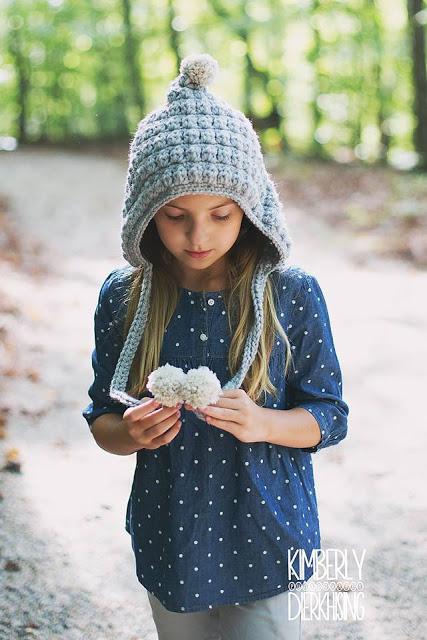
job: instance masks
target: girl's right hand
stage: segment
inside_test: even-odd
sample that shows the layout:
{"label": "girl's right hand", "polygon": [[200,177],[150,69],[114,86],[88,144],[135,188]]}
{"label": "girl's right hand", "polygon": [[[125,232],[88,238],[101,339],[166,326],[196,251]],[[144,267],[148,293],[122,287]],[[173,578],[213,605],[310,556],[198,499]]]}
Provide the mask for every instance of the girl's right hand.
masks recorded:
{"label": "girl's right hand", "polygon": [[144,400],[141,404],[127,408],[122,417],[123,417],[124,428],[127,434],[135,443],[138,448],[155,449],[172,441],[178,433],[182,423],[179,419],[180,415],[180,407],[182,403],[172,407],[163,407],[152,398]]}

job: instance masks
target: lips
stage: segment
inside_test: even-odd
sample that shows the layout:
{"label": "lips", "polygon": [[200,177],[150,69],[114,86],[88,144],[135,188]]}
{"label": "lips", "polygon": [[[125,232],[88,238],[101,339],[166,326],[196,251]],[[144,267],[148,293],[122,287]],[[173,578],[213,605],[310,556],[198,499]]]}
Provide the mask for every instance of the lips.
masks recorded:
{"label": "lips", "polygon": [[211,250],[200,252],[196,252],[188,251],[186,250],[187,253],[192,256],[197,257],[201,257],[207,255],[211,252]]}

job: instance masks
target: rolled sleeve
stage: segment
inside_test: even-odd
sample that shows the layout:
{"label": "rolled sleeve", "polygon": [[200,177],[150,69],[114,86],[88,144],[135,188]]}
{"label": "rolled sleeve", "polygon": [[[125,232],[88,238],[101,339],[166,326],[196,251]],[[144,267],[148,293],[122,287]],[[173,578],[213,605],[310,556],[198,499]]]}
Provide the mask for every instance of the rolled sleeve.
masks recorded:
{"label": "rolled sleeve", "polygon": [[293,360],[287,380],[290,408],[299,407],[304,408],[312,414],[318,423],[321,436],[320,442],[314,446],[301,449],[313,453],[329,446],[337,444],[347,436],[349,407],[342,397],[342,375],[334,344],[329,316],[325,299],[320,286],[315,276],[305,273],[299,293],[292,298],[293,309],[287,333],[291,346]]}
{"label": "rolled sleeve", "polygon": [[92,366],[94,378],[88,392],[91,401],[82,412],[82,416],[86,419],[90,429],[95,419],[104,413],[116,413],[122,416],[127,407],[123,405],[109,396],[110,383],[123,345],[122,329],[119,318],[117,298],[117,292],[114,287],[115,280],[113,271],[107,277],[101,287],[94,315],[94,333],[95,347],[92,353]]}

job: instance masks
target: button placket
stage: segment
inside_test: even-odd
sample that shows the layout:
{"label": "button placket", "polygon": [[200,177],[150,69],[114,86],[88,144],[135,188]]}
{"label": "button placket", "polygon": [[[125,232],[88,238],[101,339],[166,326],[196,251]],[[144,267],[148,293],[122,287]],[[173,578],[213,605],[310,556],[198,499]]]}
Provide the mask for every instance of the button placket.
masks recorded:
{"label": "button placket", "polygon": [[[205,420],[205,427],[207,430],[207,449],[208,453],[207,464],[207,479],[208,487],[207,492],[208,508],[212,508],[211,506],[214,502],[214,480],[212,479],[216,471],[215,468],[215,454],[213,453],[215,450],[215,435],[213,432],[214,427],[211,427]],[[211,314],[209,314],[209,310],[212,306],[214,301],[211,297],[207,300],[205,294],[203,291],[203,298],[201,302],[202,306],[207,336],[204,342],[206,346],[206,356],[205,364],[208,365],[208,360],[210,353],[208,349],[208,339],[212,336],[211,332],[213,319]],[[213,528],[207,532],[210,545],[212,546],[214,538]]]}
{"label": "button placket", "polygon": [[[203,300],[202,301],[202,306],[204,314],[206,330],[205,334],[206,338],[202,338],[208,348],[208,342],[211,337],[211,333],[213,320],[213,315],[209,313],[209,308],[215,304],[215,300],[211,297],[207,298],[205,293],[203,291],[202,296]],[[211,352],[206,349],[206,356],[209,357]]]}
{"label": "button placket", "polygon": [[208,344],[210,328],[208,324],[208,319],[206,311],[206,297],[203,292],[200,300],[202,323],[203,328],[199,335],[199,339],[202,344],[202,362],[204,366],[207,366],[208,348]]}

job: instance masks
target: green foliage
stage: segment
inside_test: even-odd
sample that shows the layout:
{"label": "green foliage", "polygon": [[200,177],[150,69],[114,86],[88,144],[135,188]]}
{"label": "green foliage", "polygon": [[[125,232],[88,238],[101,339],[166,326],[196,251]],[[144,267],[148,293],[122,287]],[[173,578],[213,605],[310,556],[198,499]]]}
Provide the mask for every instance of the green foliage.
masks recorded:
{"label": "green foliage", "polygon": [[145,113],[163,103],[168,84],[175,75],[181,58],[190,53],[208,51],[218,59],[222,71],[213,88],[216,92],[251,118],[267,151],[291,150],[298,153],[344,161],[375,162],[384,158],[414,158],[412,137],[414,129],[411,49],[408,40],[405,0],[176,0],[91,0],[3,0],[4,8],[0,15],[0,88],[2,99],[0,136],[13,136],[21,142],[43,141],[56,143],[85,140],[128,139]]}

